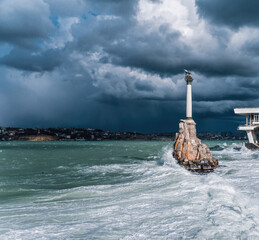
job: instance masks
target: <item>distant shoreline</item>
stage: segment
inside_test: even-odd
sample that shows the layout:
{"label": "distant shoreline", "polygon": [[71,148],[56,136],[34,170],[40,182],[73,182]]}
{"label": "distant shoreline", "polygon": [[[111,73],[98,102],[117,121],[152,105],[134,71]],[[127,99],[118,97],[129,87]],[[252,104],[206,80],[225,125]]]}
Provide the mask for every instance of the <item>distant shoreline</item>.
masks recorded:
{"label": "distant shoreline", "polygon": [[[82,128],[12,128],[0,127],[0,141],[110,141],[118,141],[122,140],[129,141],[142,141],[175,141],[175,132],[161,133],[149,133],[127,132],[119,132],[105,131],[100,129]],[[247,140],[247,135],[243,132],[215,132],[217,133],[209,132],[198,132],[196,136],[202,140]]]}

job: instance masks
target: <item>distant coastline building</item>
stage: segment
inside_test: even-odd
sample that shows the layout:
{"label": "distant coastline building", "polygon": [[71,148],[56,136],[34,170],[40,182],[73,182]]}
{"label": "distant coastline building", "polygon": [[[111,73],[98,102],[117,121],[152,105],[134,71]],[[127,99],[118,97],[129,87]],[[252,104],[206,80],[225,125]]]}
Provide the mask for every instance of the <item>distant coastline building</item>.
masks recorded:
{"label": "distant coastline building", "polygon": [[246,131],[249,143],[249,145],[245,145],[249,148],[259,148],[259,145],[257,135],[256,133],[259,132],[259,108],[235,108],[234,110],[235,114],[241,115],[246,117],[246,121],[245,125],[242,125],[238,127],[238,130],[245,131]]}

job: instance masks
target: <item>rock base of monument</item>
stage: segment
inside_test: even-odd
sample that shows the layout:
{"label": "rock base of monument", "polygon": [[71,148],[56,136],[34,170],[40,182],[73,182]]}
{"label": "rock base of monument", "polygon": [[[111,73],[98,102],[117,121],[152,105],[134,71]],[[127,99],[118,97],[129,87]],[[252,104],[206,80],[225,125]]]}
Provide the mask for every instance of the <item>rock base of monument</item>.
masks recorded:
{"label": "rock base of monument", "polygon": [[191,118],[186,120],[180,120],[179,125],[179,131],[176,135],[176,138],[174,146],[174,150],[173,155],[177,162],[181,165],[188,170],[200,172],[212,171],[214,169],[218,167],[218,160],[212,157],[210,150],[206,145],[201,143],[201,140],[196,137],[196,124]]}

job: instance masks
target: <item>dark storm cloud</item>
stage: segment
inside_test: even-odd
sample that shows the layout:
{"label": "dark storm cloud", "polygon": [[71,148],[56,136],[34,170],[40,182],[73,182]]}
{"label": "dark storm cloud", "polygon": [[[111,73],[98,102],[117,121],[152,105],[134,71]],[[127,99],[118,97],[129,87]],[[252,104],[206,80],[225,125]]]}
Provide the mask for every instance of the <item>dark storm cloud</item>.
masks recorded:
{"label": "dark storm cloud", "polygon": [[[230,119],[233,114],[233,107],[251,105],[259,103],[258,88],[258,53],[257,18],[252,10],[251,16],[246,16],[250,6],[243,7],[244,1],[196,1],[197,10],[202,18],[197,15],[192,1],[172,0],[172,6],[170,1],[156,0],[43,0],[30,1],[26,0],[2,0],[0,4],[0,42],[7,44],[0,47],[5,48],[0,58],[2,83],[0,107],[3,111],[2,125],[73,127],[95,127],[114,130],[151,131],[176,131],[178,119],[185,117],[185,86],[183,69],[186,68],[192,71],[195,80],[193,84],[194,114],[196,119],[204,125],[203,130],[208,126],[212,128],[223,123],[226,128],[232,128]],[[253,32],[242,32],[241,26],[253,26]],[[214,120],[215,124],[207,125]],[[155,14],[160,11],[160,16]]]}
{"label": "dark storm cloud", "polygon": [[51,16],[55,19],[56,18],[57,19],[60,17],[69,17],[80,16],[85,13],[86,1],[82,0],[45,0],[46,3],[48,3],[50,11]]}
{"label": "dark storm cloud", "polygon": [[257,57],[259,53],[259,43],[258,39],[254,39],[252,40],[251,40],[247,42],[246,43],[242,48],[241,50],[246,54],[249,56],[253,57]]}
{"label": "dark storm cloud", "polygon": [[[239,56],[229,56],[224,53],[224,49],[222,52],[216,52],[214,56],[201,57],[195,54],[191,54],[190,48],[180,41],[179,37],[172,39],[169,44],[168,39],[160,38],[154,35],[150,35],[145,38],[138,38],[135,34],[133,38],[129,40],[130,44],[125,45],[121,44],[111,46],[105,49],[108,54],[112,56],[112,62],[115,64],[134,67],[143,69],[149,72],[155,72],[164,75],[169,75],[182,73],[184,68],[190,69],[193,71],[209,76],[253,76],[259,73],[258,68],[247,61],[240,61]],[[162,49],[161,46],[165,46]]]}
{"label": "dark storm cloud", "polygon": [[202,0],[196,0],[196,4],[198,8],[198,13],[203,17],[215,24],[223,25],[227,25],[234,28],[238,28],[244,26],[250,26],[259,27],[259,14],[258,16],[259,3],[258,1],[250,0],[218,0],[214,1]]}
{"label": "dark storm cloud", "polygon": [[34,54],[28,50],[18,48],[14,48],[10,53],[1,59],[0,58],[0,63],[4,64],[11,67],[22,70],[36,72],[48,71],[52,71],[55,67],[59,66],[62,62],[62,58],[61,54],[59,50],[48,50],[44,52]]}
{"label": "dark storm cloud", "polygon": [[[178,31],[173,31],[165,24],[161,25],[158,31],[147,32],[143,27],[138,26],[135,20],[126,20],[123,18],[113,19],[97,22],[93,16],[90,20],[91,24],[89,27],[89,21],[82,22],[73,28],[73,32],[77,40],[77,44],[76,48],[81,51],[91,51],[100,48],[108,55],[104,58],[106,62],[110,62],[116,65],[127,66],[142,69],[148,72],[152,72],[170,76],[170,75],[182,73],[183,69],[187,68],[208,76],[253,76],[258,74],[258,70],[255,65],[250,64],[249,60],[250,56],[240,56],[238,53],[230,54],[226,52],[228,45],[222,45],[221,49],[210,54],[202,55],[199,53],[193,53],[192,47],[182,41],[182,34]],[[206,53],[208,47],[204,46],[202,50]],[[82,28],[86,29],[82,34]]]}
{"label": "dark storm cloud", "polygon": [[136,89],[142,91],[154,91],[154,85],[153,87],[150,83],[146,83],[136,82],[135,85]]}
{"label": "dark storm cloud", "polygon": [[86,0],[86,3],[88,7],[91,11],[97,15],[102,14],[111,15],[109,14],[116,15],[126,17],[132,16],[136,10],[137,5],[138,1],[136,0],[101,0],[97,1],[93,0]]}
{"label": "dark storm cloud", "polygon": [[240,83],[240,87],[245,89],[249,89],[252,93],[253,92],[255,93],[253,94],[258,96],[259,92],[258,91],[259,86],[259,82],[258,78],[244,78],[246,79],[241,79]]}
{"label": "dark storm cloud", "polygon": [[[115,19],[112,18],[107,20],[99,21],[94,16],[90,16],[87,20],[82,22],[73,28],[73,33],[77,40],[75,41],[77,45],[76,44],[76,49],[80,51],[89,51],[94,50],[97,48],[109,48],[109,46],[113,45],[113,41],[118,40],[124,37],[125,32],[127,32],[130,27],[132,23],[131,22],[121,18]],[[82,29],[86,29],[83,31],[82,33]]]}
{"label": "dark storm cloud", "polygon": [[30,47],[31,42],[34,46],[34,42],[29,41],[33,39],[46,38],[50,31],[55,30],[49,18],[49,6],[42,0],[29,1],[29,0],[20,1],[16,0],[9,1],[7,0],[2,0],[0,3],[0,41],[5,42],[9,42],[17,44],[28,47]]}
{"label": "dark storm cloud", "polygon": [[245,89],[240,87],[239,91],[235,92],[235,91],[232,92],[221,90],[221,93],[217,94],[218,95],[209,93],[205,94],[201,94],[195,93],[194,96],[195,101],[212,101],[214,102],[224,100],[247,100],[259,99],[259,93],[258,95],[257,91],[245,90]]}
{"label": "dark storm cloud", "polygon": [[132,31],[125,36],[126,40],[126,45],[124,41],[108,46],[104,49],[108,54],[112,56],[112,62],[115,64],[134,67],[143,69],[150,72],[156,72],[162,74],[177,74],[183,72],[183,65],[190,66],[192,60],[187,60],[184,64],[184,53],[188,52],[188,46],[187,46],[179,40],[180,34],[177,32],[166,34],[162,37],[156,33],[151,33],[143,36],[140,29],[134,29],[133,27]]}

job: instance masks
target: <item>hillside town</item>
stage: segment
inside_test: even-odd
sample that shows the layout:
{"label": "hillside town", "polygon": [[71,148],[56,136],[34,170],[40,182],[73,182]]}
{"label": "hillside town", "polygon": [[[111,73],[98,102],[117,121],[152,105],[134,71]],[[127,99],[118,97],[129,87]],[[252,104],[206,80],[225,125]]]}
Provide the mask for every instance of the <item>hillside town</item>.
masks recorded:
{"label": "hillside town", "polygon": [[[61,141],[94,141],[117,140],[129,140],[162,141],[168,141],[175,140],[175,132],[161,133],[149,133],[127,132],[119,132],[105,131],[100,129],[82,128],[22,128],[0,127],[0,141],[54,141],[52,140]],[[197,135],[200,139],[205,140],[246,140],[247,138],[245,133],[241,132],[220,132],[216,133],[208,132],[198,132]]]}

